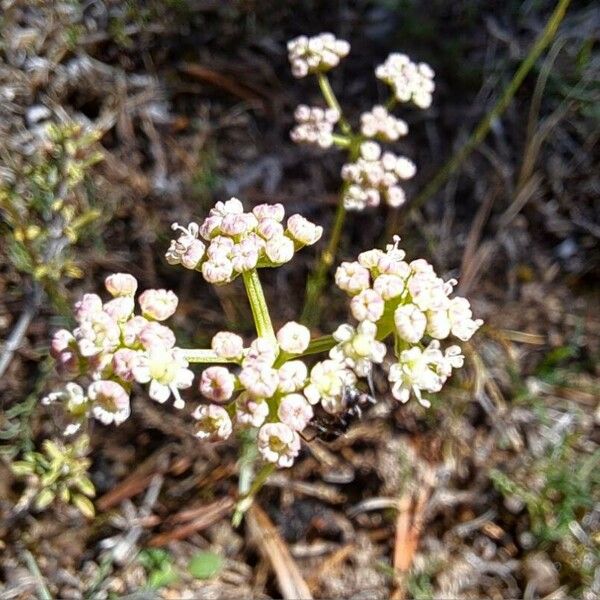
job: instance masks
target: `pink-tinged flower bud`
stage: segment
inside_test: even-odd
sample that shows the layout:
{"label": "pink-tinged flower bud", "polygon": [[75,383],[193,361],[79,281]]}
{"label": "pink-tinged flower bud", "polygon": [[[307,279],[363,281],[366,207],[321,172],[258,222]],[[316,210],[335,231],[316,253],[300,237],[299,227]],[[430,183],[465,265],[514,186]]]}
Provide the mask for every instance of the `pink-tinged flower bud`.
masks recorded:
{"label": "pink-tinged flower bud", "polygon": [[280,223],[284,219],[285,211],[283,205],[279,203],[275,204],[264,204],[258,205],[253,208],[252,212],[256,218],[260,221],[264,219],[272,219]]}
{"label": "pink-tinged flower bud", "polygon": [[241,383],[251,396],[258,398],[269,398],[273,396],[277,389],[279,382],[278,371],[264,364],[258,363],[258,364],[244,367],[239,374],[239,379]]}
{"label": "pink-tinged flower bud", "polygon": [[181,231],[181,234],[177,240],[171,240],[169,248],[165,255],[166,260],[169,264],[174,265],[180,264],[185,267],[192,270],[196,268],[204,256],[205,250],[205,244],[198,239],[199,229],[198,225],[192,221],[187,228],[183,227],[177,223],[172,223],[172,229]]}
{"label": "pink-tinged flower bud", "polygon": [[341,289],[351,295],[356,295],[361,291],[370,287],[370,274],[368,270],[356,262],[344,262],[336,269],[335,279],[336,285]]}
{"label": "pink-tinged flower bud", "polygon": [[238,424],[245,426],[260,427],[264,422],[269,413],[269,407],[267,402],[263,399],[256,399],[246,392],[242,392],[236,399],[236,420]]}
{"label": "pink-tinged flower bud", "polygon": [[225,284],[231,281],[233,273],[233,263],[228,259],[215,260],[211,259],[203,263],[202,268],[202,274],[207,282],[217,285]]}
{"label": "pink-tinged flower bud", "polygon": [[280,392],[287,393],[292,393],[302,390],[306,384],[308,373],[306,365],[301,360],[293,360],[285,363],[278,369],[279,380],[279,384],[278,388]]}
{"label": "pink-tinged flower bud", "polygon": [[139,297],[138,301],[142,310],[143,315],[147,318],[159,321],[165,320],[174,314],[178,304],[178,298],[172,291],[168,291],[164,289],[150,289],[142,293]]}
{"label": "pink-tinged flower bud", "polygon": [[228,260],[235,243],[231,238],[220,235],[213,239],[208,247],[207,252],[208,258],[213,261],[217,262]]}
{"label": "pink-tinged flower bud", "polygon": [[123,387],[114,381],[107,380],[95,381],[89,386],[87,394],[92,403],[92,415],[106,425],[114,422],[117,426],[125,421],[130,415],[130,406],[129,395]]}
{"label": "pink-tinged flower bud", "polygon": [[232,425],[231,420],[226,410],[222,407],[217,405],[212,404],[207,406],[205,405],[199,406],[194,412],[192,416],[197,420],[195,436],[201,439],[213,442],[226,440],[232,434]]}
{"label": "pink-tinged flower bud", "polygon": [[440,310],[438,311],[428,311],[427,316],[427,326],[426,330],[427,334],[433,338],[440,339],[445,339],[450,335],[452,323],[451,322],[447,310]]}
{"label": "pink-tinged flower bud", "polygon": [[369,288],[364,290],[352,298],[350,305],[351,311],[354,317],[359,321],[367,321],[377,322],[382,316],[384,311],[385,305],[383,298],[374,290]]}
{"label": "pink-tinged flower bud", "polygon": [[273,463],[280,467],[290,467],[293,463],[300,450],[300,439],[297,433],[283,423],[266,423],[260,429],[258,435],[258,448],[261,455],[265,461]]}
{"label": "pink-tinged flower bud", "polygon": [[425,315],[418,307],[413,304],[409,304],[398,307],[395,311],[394,318],[397,333],[402,339],[410,343],[416,344],[421,340],[425,332],[427,323],[427,319]]}
{"label": "pink-tinged flower bud", "polygon": [[257,228],[257,232],[260,236],[266,240],[268,240],[275,237],[279,237],[283,236],[284,231],[283,227],[280,222],[273,219],[264,218],[259,221]]}
{"label": "pink-tinged flower bud", "polygon": [[220,226],[222,222],[222,216],[218,216],[210,216],[205,219],[201,225],[199,231],[200,235],[206,240],[210,240],[219,234],[220,230]]}
{"label": "pink-tinged flower bud", "polygon": [[217,202],[213,208],[210,212],[211,215],[216,215],[224,217],[229,214],[242,214],[244,210],[242,202],[238,198],[232,197],[231,199],[225,202]]}
{"label": "pink-tinged flower bud", "polygon": [[233,374],[229,372],[227,368],[220,366],[212,366],[203,371],[201,377],[199,387],[200,392],[207,398],[215,402],[226,402],[232,397],[235,387],[235,378]]}
{"label": "pink-tinged flower bud", "polygon": [[54,333],[50,347],[50,355],[57,360],[64,351],[76,348],[76,341],[71,332],[65,329],[60,329]]}
{"label": "pink-tinged flower bud", "polygon": [[120,329],[116,321],[104,312],[99,312],[90,316],[82,322],[80,326],[74,330],[74,334],[77,340],[77,345],[82,356],[86,357],[90,357],[102,352],[111,352],[119,345],[120,339]]}
{"label": "pink-tinged flower bud", "polygon": [[83,294],[81,299],[74,304],[75,317],[79,323],[102,311],[102,300],[97,294]]}
{"label": "pink-tinged flower bud", "polygon": [[105,303],[103,307],[105,313],[106,313],[118,323],[122,323],[128,320],[132,315],[135,305],[133,297],[127,296],[119,296]]}
{"label": "pink-tinged flower bud", "polygon": [[398,157],[395,167],[395,171],[398,176],[402,179],[406,180],[411,178],[415,175],[416,171],[416,167],[414,163],[409,159],[405,157]]}
{"label": "pink-tinged flower bud", "polygon": [[175,346],[176,340],[175,335],[171,329],[157,322],[153,321],[154,322],[148,322],[140,331],[138,335],[138,339],[144,349],[148,350],[154,347],[158,347],[171,349]]}
{"label": "pink-tinged flower bud", "polygon": [[258,337],[250,344],[249,348],[245,350],[242,366],[255,366],[258,364],[264,364],[270,367],[274,362],[278,354],[279,349],[275,343],[269,339],[262,337]]}
{"label": "pink-tinged flower bud", "polygon": [[137,346],[142,343],[139,338],[141,332],[150,322],[142,316],[136,315],[130,319],[122,326],[123,342],[128,346]]}
{"label": "pink-tinged flower bud", "polygon": [[129,274],[125,273],[116,273],[108,276],[105,280],[105,286],[108,292],[114,297],[128,296],[133,297],[137,291],[138,285],[136,278]]}
{"label": "pink-tinged flower bud", "polygon": [[300,354],[306,350],[310,342],[310,330],[304,326],[292,321],[290,321],[283,326],[277,333],[277,340],[280,347],[283,351],[293,354]]}
{"label": "pink-tinged flower bud", "polygon": [[238,244],[235,244],[231,252],[231,262],[234,270],[240,273],[249,271],[255,268],[258,261],[260,249],[254,240],[249,238],[247,238]]}
{"label": "pink-tinged flower bud", "polygon": [[222,331],[217,333],[212,339],[211,343],[211,347],[216,354],[221,358],[232,360],[236,360],[241,358],[243,353],[244,348],[243,339],[239,336],[231,332]]}
{"label": "pink-tinged flower bud", "polygon": [[257,220],[255,216],[249,213],[243,214],[229,214],[224,216],[220,226],[220,230],[223,235],[234,236],[238,236],[248,232],[255,228],[257,224]]}
{"label": "pink-tinged flower bud", "polygon": [[393,186],[388,187],[385,193],[385,197],[388,205],[394,208],[402,206],[406,201],[406,193],[401,187],[392,185]]}
{"label": "pink-tinged flower bud", "polygon": [[266,242],[265,253],[270,261],[276,264],[282,264],[292,260],[294,253],[294,244],[292,240],[285,236],[281,236],[277,237],[274,237]]}
{"label": "pink-tinged flower bud", "polygon": [[402,295],[405,289],[405,280],[398,276],[386,274],[382,274],[376,278],[373,284],[373,288],[383,299],[387,301]]}
{"label": "pink-tinged flower bud", "polygon": [[368,269],[372,269],[377,268],[380,260],[386,255],[382,250],[378,249],[373,249],[371,250],[365,251],[359,254],[357,259],[359,264],[364,267]]}
{"label": "pink-tinged flower bud", "polygon": [[286,395],[282,399],[278,411],[278,417],[282,422],[295,431],[301,431],[305,429],[314,414],[311,406],[304,396],[296,393]]}
{"label": "pink-tinged flower bud", "polygon": [[124,381],[129,382],[134,381],[133,368],[135,364],[136,357],[138,353],[134,350],[127,348],[121,348],[115,352],[112,358],[112,366],[114,374]]}
{"label": "pink-tinged flower bud", "polygon": [[314,224],[298,214],[294,214],[288,219],[287,224],[288,231],[292,238],[302,245],[311,245],[317,242],[321,237],[323,232],[323,228]]}

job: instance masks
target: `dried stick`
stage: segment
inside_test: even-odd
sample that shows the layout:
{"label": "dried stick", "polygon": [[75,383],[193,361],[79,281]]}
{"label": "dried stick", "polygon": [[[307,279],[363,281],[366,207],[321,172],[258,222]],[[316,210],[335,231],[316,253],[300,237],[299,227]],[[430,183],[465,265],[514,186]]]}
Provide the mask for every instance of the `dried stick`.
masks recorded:
{"label": "dried stick", "polygon": [[27,299],[25,307],[11,333],[3,346],[0,356],[0,378],[3,376],[11,361],[16,351],[20,346],[30,324],[33,319],[36,315],[40,307],[43,294],[41,286],[37,282],[34,283],[32,291]]}

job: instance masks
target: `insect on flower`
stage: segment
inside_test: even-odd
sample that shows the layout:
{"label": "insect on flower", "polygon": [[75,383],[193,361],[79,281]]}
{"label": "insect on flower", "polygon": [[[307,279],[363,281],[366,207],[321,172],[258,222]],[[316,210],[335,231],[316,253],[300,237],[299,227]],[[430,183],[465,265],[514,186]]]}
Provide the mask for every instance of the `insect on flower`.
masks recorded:
{"label": "insect on flower", "polygon": [[[377,401],[374,395],[365,392],[354,386],[345,386],[343,390],[342,400],[344,407],[343,411],[333,414],[321,411],[316,415],[310,425],[314,430],[312,437],[301,435],[306,442],[310,442],[316,439],[326,442],[332,442],[346,434],[352,425],[362,418],[363,412],[370,406],[376,404]],[[368,382],[373,394],[371,381]]]}

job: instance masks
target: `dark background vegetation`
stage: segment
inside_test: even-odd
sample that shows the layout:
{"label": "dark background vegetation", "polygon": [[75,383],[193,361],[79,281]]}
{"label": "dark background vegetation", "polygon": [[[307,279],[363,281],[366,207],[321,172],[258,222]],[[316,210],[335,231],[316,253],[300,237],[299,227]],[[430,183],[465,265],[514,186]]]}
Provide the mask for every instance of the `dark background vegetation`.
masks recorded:
{"label": "dark background vegetation", "polygon": [[[287,65],[285,42],[296,35],[330,30],[351,43],[353,51],[331,78],[350,120],[385,96],[372,71],[393,50],[433,65],[438,88],[429,111],[402,110],[411,132],[397,148],[415,160],[419,169],[407,192],[413,198],[456,151],[506,88],[555,6],[551,1],[252,1],[186,0],[35,2],[3,0],[0,4],[0,148],[4,170],[22,178],[38,141],[37,126],[73,120],[100,128],[102,161],[92,169],[84,191],[88,205],[101,215],[79,240],[73,254],[82,276],[43,285],[44,295],[0,383],[3,460],[0,471],[0,598],[30,598],[42,581],[53,596],[63,598],[123,596],[181,598],[292,596],[299,576],[315,597],[413,598],[597,598],[600,593],[598,464],[600,415],[598,286],[600,221],[598,154],[600,10],[594,2],[572,2],[556,37],[485,139],[443,187],[420,207],[351,214],[347,221],[339,258],[344,260],[400,234],[409,257],[427,257],[445,277],[455,276],[486,325],[467,348],[468,365],[428,411],[413,403],[399,406],[386,396],[348,435],[331,444],[311,443],[293,468],[277,474],[258,497],[259,511],[238,530],[228,524],[236,473],[234,444],[209,447],[192,439],[189,418],[138,396],[130,419],[119,428],[92,427],[91,476],[99,493],[94,521],[58,504],[41,513],[13,510],[27,487],[10,474],[9,461],[61,432],[61,417],[37,402],[56,383],[46,351],[52,330],[69,322],[68,304],[85,291],[99,291],[105,274],[130,271],[144,287],[171,287],[181,298],[174,324],[181,346],[206,346],[215,331],[228,327],[250,335],[253,326],[240,284],[212,290],[195,274],[167,266],[163,258],[174,221],[201,220],[213,203],[237,194],[245,203],[279,202],[328,228],[337,200],[342,155],[294,146],[288,139],[295,105],[320,101],[314,80],[293,80]],[[7,340],[21,313],[31,308],[33,279],[13,261],[10,229],[3,224],[0,248],[0,336]],[[277,324],[299,317],[305,281],[316,254],[308,249],[288,265],[265,275],[266,291]],[[327,332],[347,315],[343,295],[329,288],[321,329]],[[188,561],[199,553],[214,569],[194,575]],[[181,540],[172,535],[182,523],[191,527]],[[31,107],[48,107],[39,119]]]}

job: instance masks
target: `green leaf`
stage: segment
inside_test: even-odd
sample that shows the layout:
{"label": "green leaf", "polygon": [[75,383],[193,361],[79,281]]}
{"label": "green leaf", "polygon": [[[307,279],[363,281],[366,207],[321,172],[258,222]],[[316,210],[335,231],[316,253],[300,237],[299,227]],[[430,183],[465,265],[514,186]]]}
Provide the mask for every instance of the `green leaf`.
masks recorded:
{"label": "green leaf", "polygon": [[55,493],[48,489],[44,489],[38,494],[35,499],[35,507],[37,510],[41,510],[45,509],[48,505],[52,503],[55,498]]}
{"label": "green leaf", "polygon": [[33,474],[35,469],[33,464],[25,461],[14,461],[10,467],[13,473],[18,477],[20,477],[28,475]]}
{"label": "green leaf", "polygon": [[72,499],[72,504],[85,516],[92,519],[95,515],[95,509],[93,504],[86,496],[79,494],[73,494]]}
{"label": "green leaf", "polygon": [[200,552],[193,556],[188,565],[188,569],[191,575],[198,579],[209,579],[218,574],[222,567],[223,561],[221,556],[213,552]]}
{"label": "green leaf", "polygon": [[95,494],[95,488],[93,483],[88,477],[84,476],[80,476],[74,484],[87,496],[93,497]]}
{"label": "green leaf", "polygon": [[167,586],[177,581],[179,577],[172,564],[170,563],[165,563],[161,569],[153,570],[150,574],[148,581],[149,586],[156,589]]}

